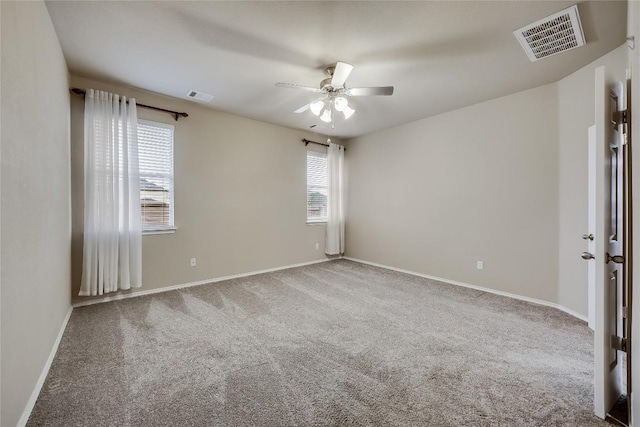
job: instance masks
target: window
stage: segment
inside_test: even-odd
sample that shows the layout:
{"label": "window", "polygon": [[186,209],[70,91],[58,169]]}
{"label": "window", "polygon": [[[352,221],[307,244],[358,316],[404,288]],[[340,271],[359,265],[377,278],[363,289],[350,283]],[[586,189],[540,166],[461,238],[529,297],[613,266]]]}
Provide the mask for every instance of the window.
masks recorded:
{"label": "window", "polygon": [[307,153],[307,222],[327,222],[327,201],[328,187],[327,164],[327,154],[309,151]]}
{"label": "window", "polygon": [[174,230],[173,168],[173,143],[174,127],[167,124],[138,120],[138,136],[140,179],[140,189],[142,220],[143,231],[150,232],[157,231]]}

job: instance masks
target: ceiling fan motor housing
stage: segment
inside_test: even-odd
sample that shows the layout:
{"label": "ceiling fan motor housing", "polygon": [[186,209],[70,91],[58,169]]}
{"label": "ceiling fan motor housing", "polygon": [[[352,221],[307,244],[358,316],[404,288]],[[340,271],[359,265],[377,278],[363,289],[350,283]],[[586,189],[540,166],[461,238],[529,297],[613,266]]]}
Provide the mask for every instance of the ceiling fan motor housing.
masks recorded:
{"label": "ceiling fan motor housing", "polygon": [[320,85],[320,89],[321,89],[328,92],[334,92],[343,88],[333,86],[332,81],[332,76],[321,81]]}
{"label": "ceiling fan motor housing", "polygon": [[326,67],[325,70],[329,77],[321,81],[320,85],[320,89],[330,92],[334,92],[344,87],[337,87],[332,84],[332,81],[337,64],[337,62]]}

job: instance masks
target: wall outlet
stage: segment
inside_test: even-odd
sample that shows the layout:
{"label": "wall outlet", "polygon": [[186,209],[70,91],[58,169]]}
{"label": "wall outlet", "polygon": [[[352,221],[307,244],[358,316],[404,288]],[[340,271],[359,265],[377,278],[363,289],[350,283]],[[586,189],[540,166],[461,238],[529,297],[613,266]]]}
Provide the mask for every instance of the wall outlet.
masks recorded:
{"label": "wall outlet", "polygon": [[318,250],[319,250],[320,246],[319,243],[316,243],[315,245],[315,249]]}
{"label": "wall outlet", "polygon": [[191,267],[195,267],[196,265],[196,258],[191,258],[190,261],[190,265]]}
{"label": "wall outlet", "polygon": [[484,265],[483,261],[477,261],[477,265],[476,266],[478,270],[483,270],[484,266]]}

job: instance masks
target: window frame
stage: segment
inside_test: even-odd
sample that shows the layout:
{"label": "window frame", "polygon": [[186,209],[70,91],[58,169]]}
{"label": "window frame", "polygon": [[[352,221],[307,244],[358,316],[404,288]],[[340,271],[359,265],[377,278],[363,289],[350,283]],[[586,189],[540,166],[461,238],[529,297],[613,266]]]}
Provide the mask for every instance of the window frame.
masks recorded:
{"label": "window frame", "polygon": [[[305,157],[305,175],[306,181],[305,190],[306,194],[305,199],[306,209],[306,225],[322,225],[328,223],[328,217],[321,218],[317,219],[312,218],[310,219],[308,215],[309,201],[309,181],[308,177],[309,171],[309,153],[313,153],[327,159],[327,153],[325,152],[307,149]],[[327,193],[329,188],[328,177],[328,163],[327,166]]]}
{"label": "window frame", "polygon": [[[142,124],[155,127],[170,129],[172,134],[171,147],[171,167],[170,192],[169,221],[171,225],[164,226],[162,225],[146,226],[142,224],[142,235],[165,234],[171,234],[176,232],[177,228],[175,224],[175,218],[174,214],[175,206],[175,131],[175,125],[144,119],[138,119],[138,124]],[[138,143],[138,155],[140,155],[140,146]],[[141,173],[139,173],[141,177],[145,176]]]}

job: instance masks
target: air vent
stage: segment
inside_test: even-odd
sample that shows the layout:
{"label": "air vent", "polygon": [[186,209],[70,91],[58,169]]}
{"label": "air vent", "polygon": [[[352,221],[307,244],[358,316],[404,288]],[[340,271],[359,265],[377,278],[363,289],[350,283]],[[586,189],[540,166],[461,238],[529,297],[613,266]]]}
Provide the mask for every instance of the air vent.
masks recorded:
{"label": "air vent", "polygon": [[568,8],[513,32],[531,61],[536,61],[540,59],[555,55],[584,45],[585,41],[580,20],[577,4]]}
{"label": "air vent", "polygon": [[189,97],[200,101],[209,102],[213,99],[213,97],[215,96],[204,93],[193,90],[192,90],[187,93],[187,97]]}

